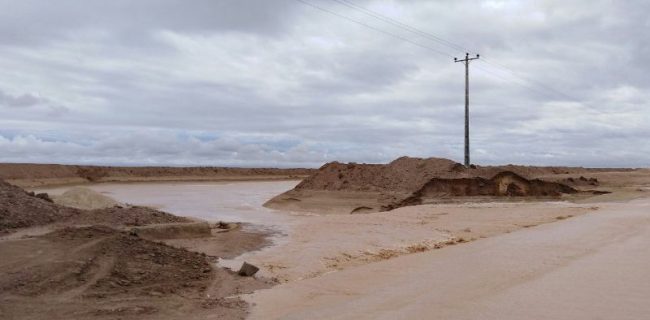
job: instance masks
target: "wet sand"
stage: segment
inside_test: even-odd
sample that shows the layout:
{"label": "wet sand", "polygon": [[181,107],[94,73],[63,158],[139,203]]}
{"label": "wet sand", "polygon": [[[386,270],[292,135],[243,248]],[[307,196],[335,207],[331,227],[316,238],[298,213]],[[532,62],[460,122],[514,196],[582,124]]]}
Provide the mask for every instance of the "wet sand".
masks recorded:
{"label": "wet sand", "polygon": [[554,223],[496,236],[453,247],[397,257],[393,259],[339,271],[308,280],[291,282],[255,293],[246,299],[255,305],[251,319],[545,319],[643,319],[650,313],[647,298],[650,294],[650,273],[646,270],[650,262],[650,251],[646,250],[650,239],[650,200],[645,199],[626,203],[603,204],[598,212]]}
{"label": "wet sand", "polygon": [[307,279],[357,266],[394,258],[403,255],[424,251],[434,250],[445,246],[473,241],[480,239],[594,212],[598,209],[591,205],[579,205],[562,202],[553,203],[496,203],[449,205],[426,205],[402,208],[388,212],[365,214],[292,214],[286,237],[279,243],[260,252],[247,253],[232,262],[225,262],[224,265],[238,266],[245,260],[262,266],[261,275],[284,282]]}

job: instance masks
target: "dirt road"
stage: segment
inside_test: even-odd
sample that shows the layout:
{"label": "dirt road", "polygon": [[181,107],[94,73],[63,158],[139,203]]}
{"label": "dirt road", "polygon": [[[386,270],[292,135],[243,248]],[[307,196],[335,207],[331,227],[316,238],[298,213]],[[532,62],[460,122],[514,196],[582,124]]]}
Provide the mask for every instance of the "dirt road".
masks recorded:
{"label": "dirt road", "polygon": [[650,293],[650,251],[646,248],[650,240],[650,199],[644,199],[625,203],[602,204],[599,212],[551,224],[543,225],[443,249],[398,257],[390,260],[343,270],[307,280],[292,282],[257,292],[246,299],[256,304],[250,318],[257,319],[525,319],[641,319],[650,314],[650,305],[646,302]]}

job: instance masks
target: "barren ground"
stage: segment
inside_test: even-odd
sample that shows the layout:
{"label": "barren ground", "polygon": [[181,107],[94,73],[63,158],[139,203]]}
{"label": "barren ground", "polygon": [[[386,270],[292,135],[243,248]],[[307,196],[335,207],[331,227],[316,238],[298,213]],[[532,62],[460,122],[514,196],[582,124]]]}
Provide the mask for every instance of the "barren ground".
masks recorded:
{"label": "barren ground", "polygon": [[[281,210],[270,212],[248,197],[240,214],[272,215],[284,224],[283,234],[272,246],[267,235],[246,226],[226,232],[209,231],[205,237],[205,226],[146,207],[82,210],[62,207],[4,184],[0,208],[5,236],[0,239],[0,318],[17,319],[119,318],[130,319],[235,319],[245,317],[249,306],[238,296],[265,287],[244,299],[254,304],[253,319],[292,319],[315,318],[350,319],[404,318],[463,319],[490,318],[589,319],[603,315],[607,318],[636,319],[650,312],[642,301],[648,294],[647,256],[643,244],[650,240],[647,196],[650,191],[650,170],[615,170],[574,168],[480,167],[467,171],[446,160],[405,158],[387,166],[330,164],[320,169],[319,173],[267,204]],[[243,278],[211,264],[220,258],[220,265],[236,268],[245,260],[260,266],[259,278]],[[520,196],[541,185],[545,191],[577,189],[580,195]],[[108,174],[99,181],[158,180],[153,169],[146,178]],[[390,211],[378,212],[384,205],[417,196],[416,203]],[[64,178],[34,178],[13,180],[41,183],[60,183]],[[501,180],[487,181],[505,168],[514,173]],[[181,225],[180,238],[168,239],[165,235],[176,228]],[[147,228],[154,223],[159,230],[138,231],[131,228]],[[430,182],[438,176],[456,181]],[[591,191],[607,191],[612,193],[595,196]],[[185,178],[181,169],[172,179]],[[231,197],[241,196],[241,187]]]}
{"label": "barren ground", "polygon": [[220,258],[232,258],[250,250],[257,250],[269,244],[267,234],[250,231],[246,228],[216,229],[205,223],[196,223],[189,219],[145,207],[112,208],[93,210],[83,210],[64,207],[0,181],[0,270],[0,318],[5,319],[221,319],[240,319],[245,317],[248,307],[237,295],[270,286],[270,282],[256,278],[244,278],[213,264]]}
{"label": "barren ground", "polygon": [[[0,315],[4,319],[167,319],[239,319],[245,317],[247,306],[236,295],[269,286],[265,282],[252,278],[243,278],[221,268],[213,268],[210,260],[205,255],[142,239],[136,236],[104,226],[60,229],[42,236],[0,241],[0,251],[3,257],[0,267]],[[213,239],[210,254],[229,256],[238,254],[235,248],[229,248],[231,243]],[[223,246],[223,251],[217,250],[216,246]],[[231,235],[231,241],[237,236]]]}
{"label": "barren ground", "polygon": [[77,185],[89,183],[108,182],[144,182],[167,181],[249,181],[270,180],[301,179],[313,173],[314,169],[245,168],[205,167],[120,167],[38,164],[8,163],[0,163],[0,179],[21,187],[30,188],[57,185]]}
{"label": "barren ground", "polygon": [[295,212],[286,239],[279,244],[261,251],[246,254],[230,263],[235,267],[245,260],[252,262],[262,267],[261,275],[286,282],[317,277],[327,273],[419,252],[434,250],[451,245],[456,245],[547,223],[551,223],[598,211],[598,207],[591,204],[582,205],[565,203],[483,203],[481,204],[447,205],[424,205],[407,207],[388,212],[348,215],[327,214],[323,215],[306,214]]}

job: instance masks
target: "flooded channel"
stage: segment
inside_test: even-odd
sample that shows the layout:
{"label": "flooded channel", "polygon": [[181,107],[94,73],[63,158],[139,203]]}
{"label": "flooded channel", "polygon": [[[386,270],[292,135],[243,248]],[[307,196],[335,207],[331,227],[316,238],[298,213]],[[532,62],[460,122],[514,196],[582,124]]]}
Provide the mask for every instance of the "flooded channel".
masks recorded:
{"label": "flooded channel", "polygon": [[[210,221],[228,221],[245,222],[263,226],[279,226],[284,224],[289,216],[261,206],[268,200],[276,195],[293,188],[299,181],[255,181],[233,182],[194,182],[144,183],[106,183],[86,185],[83,186],[113,198],[120,202],[135,205],[154,207],[154,208],[181,216],[193,217]],[[53,195],[59,195],[72,187],[66,186],[64,187],[46,188],[34,190],[38,192],[46,192]]]}

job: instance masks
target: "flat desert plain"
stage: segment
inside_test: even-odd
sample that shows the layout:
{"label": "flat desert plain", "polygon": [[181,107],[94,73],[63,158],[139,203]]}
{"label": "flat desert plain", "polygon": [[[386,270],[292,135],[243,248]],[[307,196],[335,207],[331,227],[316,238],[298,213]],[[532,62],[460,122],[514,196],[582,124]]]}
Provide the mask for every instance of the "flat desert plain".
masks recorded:
{"label": "flat desert plain", "polygon": [[[0,316],[9,319],[242,319],[643,319],[650,311],[648,304],[650,253],[645,249],[650,237],[650,169],[604,169],[510,166],[465,168],[449,160],[402,158],[385,165],[346,164],[332,163],[311,171],[266,171],[262,182],[244,171],[237,171],[238,179],[220,179],[219,174],[195,178],[152,178],[150,171],[133,172],[120,183],[121,170],[106,168],[102,178],[84,179],[77,168],[52,180],[43,170],[26,178],[14,173],[8,181],[23,185],[30,193],[3,183],[0,251],[5,258],[0,264]],[[235,273],[244,261],[260,268],[255,277],[242,277]],[[74,184],[61,187],[47,183],[74,180]]]}

